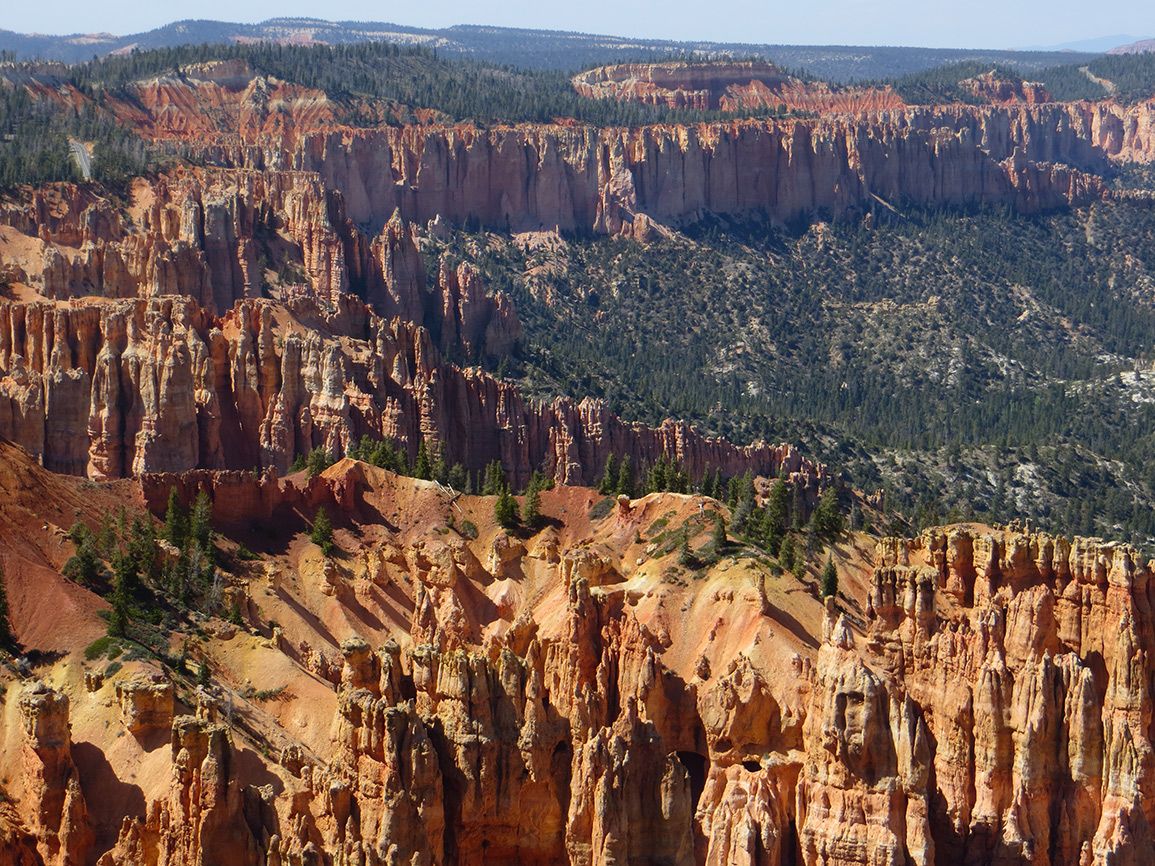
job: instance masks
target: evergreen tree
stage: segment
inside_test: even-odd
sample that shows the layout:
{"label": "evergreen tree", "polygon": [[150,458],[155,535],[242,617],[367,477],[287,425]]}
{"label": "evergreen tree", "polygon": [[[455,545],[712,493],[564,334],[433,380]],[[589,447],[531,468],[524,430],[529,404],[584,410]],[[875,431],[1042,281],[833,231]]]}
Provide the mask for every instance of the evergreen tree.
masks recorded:
{"label": "evergreen tree", "polygon": [[419,479],[426,480],[431,480],[432,474],[431,463],[425,441],[422,438],[419,442],[416,459],[413,469],[413,476]]}
{"label": "evergreen tree", "polygon": [[795,547],[793,537],[788,535],[782,542],[778,555],[778,559],[781,566],[787,570],[792,570],[795,563]]}
{"label": "evergreen tree", "polygon": [[468,492],[467,488],[469,484],[468,474],[462,464],[456,462],[449,470],[447,477],[447,484],[456,491],[461,492]]}
{"label": "evergreen tree", "polygon": [[482,495],[499,495],[506,487],[505,474],[500,460],[495,459],[486,466],[483,479],[482,490]]}
{"label": "evergreen tree", "polygon": [[607,457],[601,478],[598,485],[598,492],[603,495],[611,495],[616,492],[618,480],[617,473],[617,463],[615,455],[611,453]]}
{"label": "evergreen tree", "polygon": [[861,531],[864,526],[864,520],[862,512],[856,499],[851,506],[848,523],[849,527],[852,531]]}
{"label": "evergreen tree", "polygon": [[128,553],[132,558],[137,572],[144,578],[152,582],[157,578],[156,557],[156,537],[151,519],[138,517],[134,519],[129,530]]}
{"label": "evergreen tree", "polygon": [[118,540],[114,520],[110,514],[105,513],[102,519],[100,529],[96,536],[98,553],[104,557],[111,557],[117,549],[117,544]]}
{"label": "evergreen tree", "polygon": [[801,580],[804,578],[806,571],[806,557],[801,555],[796,554],[793,569],[793,573],[796,579]]}
{"label": "evergreen tree", "polygon": [[324,472],[333,462],[327,450],[319,447],[311,450],[306,459],[306,463],[305,467],[308,473],[308,477],[312,478]]}
{"label": "evergreen tree", "polygon": [[111,605],[108,621],[108,634],[115,637],[123,637],[127,636],[130,619],[130,589],[120,575],[117,575],[112,594],[109,600]]}
{"label": "evergreen tree", "polygon": [[11,623],[4,571],[0,566],[0,647],[10,650],[14,650],[17,646]]}
{"label": "evergreen tree", "polygon": [[334,549],[332,524],[325,508],[321,505],[316,513],[310,535],[312,542],[320,547],[326,557],[331,555]]}
{"label": "evergreen tree", "polygon": [[689,567],[693,567],[697,565],[696,558],[690,546],[689,529],[684,527],[681,534],[681,538],[679,546],[679,562],[682,566]]}
{"label": "evergreen tree", "polygon": [[508,489],[503,487],[494,505],[495,518],[499,525],[508,530],[516,528],[521,520],[516,500]]}
{"label": "evergreen tree", "polygon": [[540,487],[534,478],[527,489],[522,511],[522,519],[527,526],[534,528],[539,526],[542,519],[540,497]]}
{"label": "evergreen tree", "polygon": [[715,512],[713,522],[713,539],[716,550],[719,554],[724,549],[727,543],[727,537],[725,521],[721,513]]}
{"label": "evergreen tree", "polygon": [[792,491],[791,520],[792,526],[794,530],[801,530],[805,523],[806,503],[801,485],[794,485]]}
{"label": "evergreen tree", "polygon": [[829,597],[836,596],[838,592],[838,578],[837,569],[830,557],[828,557],[821,576],[821,589],[823,597]]}
{"label": "evergreen tree", "polygon": [[814,532],[820,539],[829,540],[836,538],[842,531],[844,524],[837,492],[833,487],[828,487],[821,496],[812,518],[812,524]]}
{"label": "evergreen tree", "polygon": [[189,518],[188,513],[180,501],[177,491],[174,487],[170,492],[166,511],[164,533],[165,539],[176,548],[183,549],[187,541],[189,530]]}
{"label": "evergreen tree", "polygon": [[211,522],[212,506],[207,491],[201,490],[196,497],[190,516],[188,527],[189,542],[196,545],[208,555],[212,551],[211,532]]}
{"label": "evergreen tree", "polygon": [[649,472],[646,475],[645,488],[645,492],[658,492],[670,489],[669,478],[671,466],[666,456],[663,454],[650,468]]}
{"label": "evergreen tree", "polygon": [[753,512],[753,502],[751,498],[742,497],[738,501],[733,511],[731,524],[733,532],[737,536],[745,535]]}
{"label": "evergreen tree", "polygon": [[64,576],[83,586],[92,586],[103,574],[103,566],[97,548],[96,539],[84,524],[77,523],[72,529],[70,534],[76,546],[75,553],[65,564],[62,570]]}
{"label": "evergreen tree", "polygon": [[710,484],[711,490],[709,495],[713,498],[718,499],[722,498],[724,487],[720,469],[715,468]]}
{"label": "evergreen tree", "polygon": [[787,526],[789,502],[790,495],[787,486],[781,478],[774,480],[769,492],[763,520],[764,538],[767,548],[775,552],[779,546]]}
{"label": "evergreen tree", "polygon": [[615,487],[615,492],[620,495],[624,494],[632,499],[634,494],[634,486],[633,471],[630,456],[624,455],[619,465],[617,480]]}
{"label": "evergreen tree", "polygon": [[135,560],[128,552],[118,553],[113,557],[112,564],[114,588],[121,589],[131,597],[135,594],[140,584]]}

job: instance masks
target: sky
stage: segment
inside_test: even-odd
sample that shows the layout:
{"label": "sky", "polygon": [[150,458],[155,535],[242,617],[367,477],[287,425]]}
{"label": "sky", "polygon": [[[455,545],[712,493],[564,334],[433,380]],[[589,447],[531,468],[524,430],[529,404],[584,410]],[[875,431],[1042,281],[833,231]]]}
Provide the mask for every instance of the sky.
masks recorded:
{"label": "sky", "polygon": [[776,0],[594,0],[503,0],[489,3],[441,0],[388,4],[351,0],[328,0],[324,3],[288,0],[198,0],[197,4],[132,0],[58,0],[49,4],[7,0],[0,14],[0,29],[45,33],[108,32],[120,34],[144,31],[185,17],[252,22],[272,17],[303,16],[337,20],[376,20],[421,27],[441,27],[457,24],[485,24],[668,39],[800,44],[914,45],[934,47],[1000,48],[1046,46],[1117,34],[1128,34],[1138,38],[1155,38],[1155,4],[1148,0],[1128,0],[1091,4],[1083,0],[793,0],[787,3]]}

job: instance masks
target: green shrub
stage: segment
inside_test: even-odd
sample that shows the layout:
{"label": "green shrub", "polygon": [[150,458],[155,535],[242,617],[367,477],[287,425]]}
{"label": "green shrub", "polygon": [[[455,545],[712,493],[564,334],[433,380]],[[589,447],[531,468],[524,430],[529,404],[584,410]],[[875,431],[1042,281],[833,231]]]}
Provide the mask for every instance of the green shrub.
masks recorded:
{"label": "green shrub", "polygon": [[612,497],[607,497],[600,500],[592,506],[589,513],[589,517],[594,520],[600,520],[606,517],[612,512],[615,502]]}

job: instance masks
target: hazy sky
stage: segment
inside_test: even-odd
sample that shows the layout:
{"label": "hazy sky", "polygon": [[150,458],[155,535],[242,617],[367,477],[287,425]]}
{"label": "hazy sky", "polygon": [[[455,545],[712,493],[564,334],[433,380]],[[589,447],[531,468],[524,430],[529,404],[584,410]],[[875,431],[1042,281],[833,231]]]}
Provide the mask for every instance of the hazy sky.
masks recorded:
{"label": "hazy sky", "polygon": [[63,0],[36,3],[7,0],[0,16],[0,29],[48,33],[95,32],[132,33],[183,18],[202,18],[251,22],[279,16],[304,16],[338,20],[375,20],[430,28],[465,23],[571,30],[659,38],[770,43],[837,44],[894,44],[945,47],[1012,47],[1054,44],[1115,34],[1155,37],[1155,2],[1141,0],[1089,3],[1084,0],[800,0],[668,0],[661,2],[630,0],[504,0],[488,4],[461,0],[424,0],[385,4],[351,0],[329,0],[323,3],[294,0],[201,0],[195,4],[130,0]]}

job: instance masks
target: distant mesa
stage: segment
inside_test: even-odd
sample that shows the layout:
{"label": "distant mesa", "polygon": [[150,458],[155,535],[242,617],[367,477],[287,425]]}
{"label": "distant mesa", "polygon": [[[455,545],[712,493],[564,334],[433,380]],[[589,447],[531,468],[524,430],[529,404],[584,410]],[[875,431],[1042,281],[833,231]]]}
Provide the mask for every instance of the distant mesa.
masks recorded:
{"label": "distant mesa", "polygon": [[961,81],[958,83],[962,89],[983,101],[998,104],[1016,103],[1041,104],[1051,101],[1051,96],[1042,83],[1027,81],[1014,77],[1002,75],[993,70]]}
{"label": "distant mesa", "polygon": [[789,74],[773,63],[755,60],[749,61],[637,63],[602,66],[578,74],[572,80],[575,91],[588,98],[630,101],[676,109],[731,112],[760,110],[820,113],[901,108],[904,102],[891,87],[836,87],[824,82],[805,81]]}
{"label": "distant mesa", "polygon": [[1113,55],[1122,55],[1155,52],[1155,39],[1145,39],[1110,49],[1107,53]]}

